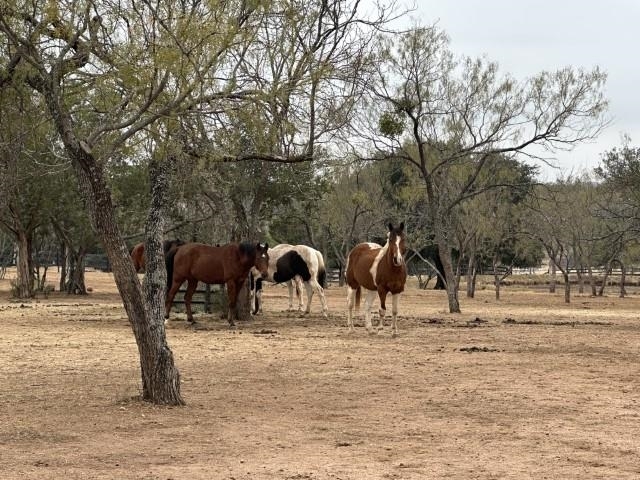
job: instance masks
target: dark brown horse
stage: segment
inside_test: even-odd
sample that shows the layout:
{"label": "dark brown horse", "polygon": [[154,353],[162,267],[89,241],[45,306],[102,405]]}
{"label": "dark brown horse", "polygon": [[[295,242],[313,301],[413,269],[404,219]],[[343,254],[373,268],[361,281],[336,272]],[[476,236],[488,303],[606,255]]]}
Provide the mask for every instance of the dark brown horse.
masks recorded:
{"label": "dark brown horse", "polygon": [[[144,242],[142,242],[137,244],[131,249],[130,253],[136,272],[143,272],[145,268]],[[185,244],[185,242],[179,239],[173,240],[167,240],[163,241],[163,251],[166,259],[168,253],[173,249]]]}
{"label": "dark brown horse", "polygon": [[380,301],[379,319],[378,331],[383,329],[386,310],[385,300],[388,293],[392,293],[392,336],[397,335],[397,317],[399,296],[404,290],[407,274],[406,267],[403,256],[405,252],[405,240],[404,223],[400,223],[399,227],[395,227],[390,223],[387,243],[383,246],[373,243],[360,243],[351,250],[348,256],[346,272],[346,280],[348,287],[348,322],[349,332],[353,332],[353,306],[359,307],[362,286],[367,290],[364,309],[365,319],[365,327],[369,333],[373,333],[370,311],[373,300],[377,291]]}
{"label": "dark brown horse", "polygon": [[229,306],[228,319],[230,326],[234,325],[235,308],[238,294],[252,267],[258,268],[264,278],[267,274],[268,268],[268,245],[243,243],[239,244],[231,243],[220,246],[212,246],[199,243],[189,243],[167,254],[167,271],[171,270],[171,277],[167,277],[171,286],[167,296],[165,318],[168,319],[174,297],[183,282],[188,280],[188,286],[184,298],[188,322],[194,323],[191,307],[191,299],[199,281],[209,284],[226,284]]}

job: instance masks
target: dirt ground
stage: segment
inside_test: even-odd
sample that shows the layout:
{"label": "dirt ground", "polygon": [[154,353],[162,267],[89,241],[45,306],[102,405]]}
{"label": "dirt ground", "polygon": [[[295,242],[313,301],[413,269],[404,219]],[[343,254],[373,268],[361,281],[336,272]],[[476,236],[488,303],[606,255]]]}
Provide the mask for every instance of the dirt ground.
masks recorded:
{"label": "dirt ground", "polygon": [[0,478],[5,479],[310,479],[639,479],[640,471],[640,297],[635,291],[628,298],[575,296],[569,307],[562,302],[562,295],[504,287],[502,301],[494,301],[492,288],[479,291],[476,299],[461,298],[463,314],[448,315],[444,293],[410,288],[400,301],[400,336],[392,338],[388,326],[380,336],[367,335],[360,319],[355,334],[347,335],[344,290],[335,286],[327,289],[330,317],[323,320],[316,297],[308,319],[285,312],[287,288],[272,286],[264,290],[264,314],[233,334],[222,320],[210,315],[199,316],[204,329],[189,329],[177,314],[166,329],[182,379],[182,392],[188,406],[177,408],[158,407],[137,401],[140,385],[137,348],[110,274],[88,273],[88,283],[94,290],[86,299],[56,294],[29,302],[10,301],[8,280],[0,280]]}

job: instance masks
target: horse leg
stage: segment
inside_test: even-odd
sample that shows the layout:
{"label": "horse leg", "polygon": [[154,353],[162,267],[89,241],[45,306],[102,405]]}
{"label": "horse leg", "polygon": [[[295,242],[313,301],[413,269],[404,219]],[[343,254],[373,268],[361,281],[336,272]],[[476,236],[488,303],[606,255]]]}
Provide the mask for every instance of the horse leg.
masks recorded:
{"label": "horse leg", "polygon": [[367,294],[366,294],[364,306],[365,322],[365,326],[366,330],[370,333],[374,333],[371,322],[371,309],[373,301],[377,292],[374,290],[367,290]]}
{"label": "horse leg", "polygon": [[397,320],[398,306],[400,294],[392,294],[392,335],[393,337],[397,336],[398,332],[397,325]]}
{"label": "horse leg", "polygon": [[287,312],[288,311],[293,311],[293,298],[294,280],[292,279],[287,282],[288,292],[289,304]]}
{"label": "horse leg", "polygon": [[353,309],[355,302],[355,297],[357,289],[354,289],[349,286],[347,288],[347,305],[348,309],[347,318],[348,333],[353,333],[354,330],[353,325]]}
{"label": "horse leg", "polygon": [[192,297],[198,285],[198,281],[194,279],[188,279],[188,286],[184,296],[185,307],[187,315],[187,321],[192,324],[196,323],[194,322],[191,306]]}
{"label": "horse leg", "polygon": [[261,290],[256,291],[255,295],[256,311],[257,314],[261,314],[263,313],[262,306],[262,289],[259,289]]}
{"label": "horse leg", "polygon": [[302,293],[303,286],[303,282],[300,276],[295,276],[292,281],[295,283],[296,296],[298,301],[298,311],[301,311],[303,306]]}
{"label": "horse leg", "polygon": [[228,321],[230,327],[235,327],[236,307],[238,294],[240,289],[242,285],[242,282],[238,283],[234,278],[226,283],[227,288],[228,302],[228,313],[227,317]]}
{"label": "horse leg", "polygon": [[165,302],[165,323],[168,321],[170,314],[171,307],[175,296],[181,285],[183,281],[177,281],[174,279],[170,290],[168,291]]}
{"label": "horse leg", "polygon": [[382,330],[384,327],[384,321],[386,314],[386,300],[387,292],[385,289],[379,288],[378,290],[378,294],[380,301],[379,317],[378,330]]}
{"label": "horse leg", "polygon": [[318,294],[322,307],[322,313],[324,318],[328,318],[328,310],[324,290],[320,284],[313,277],[309,282],[312,288],[312,292],[309,298],[307,307],[307,311],[311,310],[310,309],[310,305],[312,296],[315,290]]}
{"label": "horse leg", "polygon": [[306,307],[302,315],[306,315],[310,313],[311,300],[313,295],[313,288],[310,280],[306,282],[304,282],[304,287],[307,298]]}

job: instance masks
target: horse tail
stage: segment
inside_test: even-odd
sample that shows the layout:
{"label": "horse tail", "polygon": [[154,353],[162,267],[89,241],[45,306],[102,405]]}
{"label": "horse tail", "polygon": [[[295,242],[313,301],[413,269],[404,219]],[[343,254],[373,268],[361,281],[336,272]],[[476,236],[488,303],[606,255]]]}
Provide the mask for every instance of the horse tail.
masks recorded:
{"label": "horse tail", "polygon": [[326,270],[322,254],[320,252],[316,252],[317,254],[318,264],[317,281],[322,288],[326,288]]}
{"label": "horse tail", "polygon": [[359,308],[360,304],[361,292],[361,288],[359,285],[356,290],[355,297],[355,307],[358,308]]}
{"label": "horse tail", "polygon": [[326,288],[326,270],[323,265],[318,268],[317,280],[319,284],[322,288]]}
{"label": "horse tail", "polygon": [[167,275],[167,283],[165,291],[168,292],[172,285],[173,281],[174,259],[177,252],[179,248],[173,248],[166,254],[165,259],[165,263]]}

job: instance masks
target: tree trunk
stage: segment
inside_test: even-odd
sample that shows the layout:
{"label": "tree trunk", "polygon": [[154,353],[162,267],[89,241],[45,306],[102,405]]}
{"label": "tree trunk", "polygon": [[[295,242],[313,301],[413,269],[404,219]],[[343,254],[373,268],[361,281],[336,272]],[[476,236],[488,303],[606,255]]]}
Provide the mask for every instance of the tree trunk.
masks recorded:
{"label": "tree trunk", "polygon": [[496,255],[495,254],[492,260],[492,265],[494,277],[495,295],[495,299],[498,300],[500,299],[500,288],[501,280],[500,275],[497,268],[498,266],[498,259]]}
{"label": "tree trunk", "polygon": [[611,272],[611,262],[607,262],[605,269],[605,271],[600,288],[598,291],[597,295],[599,296],[603,296],[609,276]]}
{"label": "tree trunk", "polygon": [[[164,302],[166,271],[164,265],[161,236],[164,223],[164,207],[168,185],[167,172],[150,162],[151,204],[146,224],[146,237],[149,242],[145,247],[147,258],[147,279],[144,295],[127,247],[117,224],[111,193],[106,181],[103,162],[95,158],[90,146],[76,136],[73,119],[63,102],[60,92],[60,71],[55,71],[41,78],[38,88],[42,93],[54,123],[70,159],[77,178],[80,193],[88,209],[92,226],[102,243],[111,265],[115,282],[121,297],[138,346],[140,358],[144,399],[157,404],[180,405],[184,403],[180,395],[180,379],[178,370],[174,367],[173,355],[167,344],[164,326]],[[149,276],[149,263],[153,265]]]}
{"label": "tree trunk", "polygon": [[564,288],[564,302],[568,304],[569,302],[570,304],[570,284],[569,273],[568,268],[567,270],[562,272],[563,273],[564,283],[565,283]]}
{"label": "tree trunk", "polygon": [[553,294],[556,290],[556,281],[557,283],[556,274],[556,266],[555,262],[551,257],[550,260],[549,266],[550,270],[550,284],[549,293]]}
{"label": "tree trunk", "polygon": [[458,296],[458,289],[456,284],[451,253],[451,249],[447,245],[444,239],[437,239],[438,243],[439,256],[442,263],[446,280],[445,284],[447,293],[449,309],[449,313],[461,313]]}
{"label": "tree trunk", "polygon": [[[165,299],[167,276],[162,243],[169,185],[169,163],[175,160],[171,157],[163,164],[156,159],[151,159],[149,166],[149,173],[151,189],[151,202],[145,226],[145,248],[146,260],[143,290],[146,310],[146,314],[136,318],[134,332],[137,331],[136,338],[139,347],[143,385],[143,398],[154,403],[173,405],[184,405],[180,392],[180,374],[175,365],[172,352],[167,343],[164,325]],[[136,284],[138,279],[123,241],[121,240],[128,272]],[[133,303],[137,304],[137,298],[133,298]]]}
{"label": "tree trunk", "polygon": [[476,266],[474,266],[474,268],[472,278],[472,287],[473,297],[475,297],[475,291],[477,282],[477,278],[478,270]]}
{"label": "tree trunk", "polygon": [[34,296],[34,281],[31,257],[31,241],[30,236],[27,232],[20,230],[17,235],[17,247],[18,251],[16,264],[17,270],[17,277],[14,294],[18,298],[30,298]]}
{"label": "tree trunk", "polygon": [[72,262],[69,263],[68,280],[66,291],[68,294],[81,295],[86,295],[87,293],[85,281],[85,253],[83,249],[76,253],[69,248],[68,251],[68,256]]}
{"label": "tree trunk", "polygon": [[59,266],[60,270],[59,291],[61,292],[65,291],[65,288],[67,280],[67,258],[68,260],[67,248],[64,242],[61,242],[60,248]]}
{"label": "tree trunk", "polygon": [[118,228],[109,190],[102,170],[85,146],[77,145],[76,149],[70,148],[81,191],[89,208],[93,227],[102,241],[112,269],[115,281],[135,337],[140,356],[142,380],[143,399],[157,404],[176,405],[184,404],[180,394],[180,375],[174,365],[173,356],[167,344],[164,326],[164,301],[166,278],[162,247],[163,214],[160,205],[164,199],[158,199],[159,190],[166,189],[166,182],[152,177],[152,200],[147,221],[145,237],[146,269],[144,295],[126,245]]}
{"label": "tree trunk", "polygon": [[582,265],[580,265],[580,267],[576,270],[578,281],[578,293],[583,295],[584,291],[584,277],[582,271]]}
{"label": "tree trunk", "polygon": [[236,306],[236,318],[240,321],[250,321],[252,317],[251,314],[251,301],[250,297],[249,282],[246,278],[238,294]]}
{"label": "tree trunk", "polygon": [[620,290],[619,297],[623,299],[626,295],[626,290],[625,286],[626,280],[626,270],[625,266],[621,261],[620,263],[621,271],[620,286]]}
{"label": "tree trunk", "polygon": [[595,296],[597,295],[596,282],[593,274],[593,270],[591,266],[592,265],[589,265],[588,270],[589,281],[591,290],[591,296]]}
{"label": "tree trunk", "polygon": [[39,275],[40,268],[38,268],[38,283],[37,290],[41,292],[45,291],[47,276],[48,269],[48,265],[44,265],[42,268],[42,276]]}
{"label": "tree trunk", "polygon": [[474,298],[475,294],[475,279],[476,275],[475,266],[476,262],[475,259],[475,255],[470,255],[468,264],[468,268],[466,278],[467,287],[466,290],[466,294],[468,298]]}

